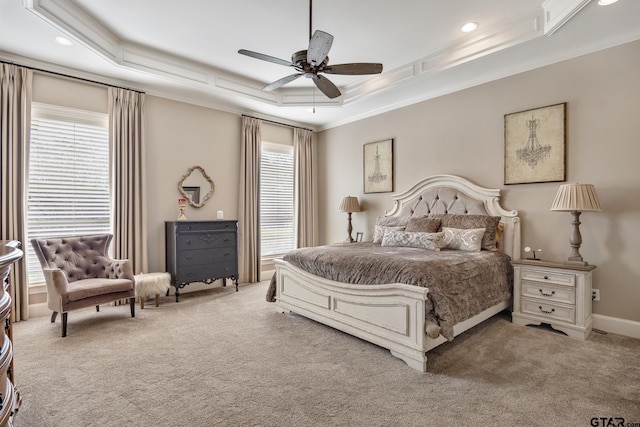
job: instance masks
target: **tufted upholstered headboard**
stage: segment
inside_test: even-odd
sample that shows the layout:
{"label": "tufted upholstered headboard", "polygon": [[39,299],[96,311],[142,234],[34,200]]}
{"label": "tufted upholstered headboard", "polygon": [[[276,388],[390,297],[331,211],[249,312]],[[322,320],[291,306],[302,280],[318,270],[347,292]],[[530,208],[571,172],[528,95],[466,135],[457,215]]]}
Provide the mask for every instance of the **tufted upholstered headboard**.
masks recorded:
{"label": "tufted upholstered headboard", "polygon": [[516,210],[506,210],[500,204],[500,190],[481,187],[461,177],[452,175],[434,175],[419,182],[410,189],[394,197],[394,207],[385,214],[389,216],[423,216],[433,214],[459,214],[500,216],[504,229],[501,245],[501,249],[513,259],[519,259],[521,255],[520,228],[520,221]]}

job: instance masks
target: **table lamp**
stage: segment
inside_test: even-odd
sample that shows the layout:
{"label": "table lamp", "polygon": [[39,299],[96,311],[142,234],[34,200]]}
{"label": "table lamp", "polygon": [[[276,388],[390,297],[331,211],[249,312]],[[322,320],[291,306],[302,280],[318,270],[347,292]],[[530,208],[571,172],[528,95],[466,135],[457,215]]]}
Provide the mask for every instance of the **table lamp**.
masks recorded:
{"label": "table lamp", "polygon": [[348,212],[348,236],[350,244],[355,241],[352,237],[352,212],[359,212],[361,211],[359,203],[357,197],[353,196],[346,196],[342,201],[339,208],[340,212]]}
{"label": "table lamp", "polygon": [[582,240],[579,228],[580,223],[579,218],[582,211],[602,211],[601,207],[596,194],[595,187],[590,184],[576,184],[566,184],[560,186],[551,207],[551,211],[569,211],[573,216],[573,227],[570,239],[570,244],[572,248],[571,254],[565,264],[582,265],[589,265],[583,259],[579,252]]}

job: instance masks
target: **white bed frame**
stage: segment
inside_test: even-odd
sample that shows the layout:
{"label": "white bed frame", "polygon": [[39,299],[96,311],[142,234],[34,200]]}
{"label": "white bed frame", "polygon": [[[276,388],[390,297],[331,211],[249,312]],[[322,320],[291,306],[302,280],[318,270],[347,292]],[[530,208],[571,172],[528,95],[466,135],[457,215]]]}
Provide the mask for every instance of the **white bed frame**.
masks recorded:
{"label": "white bed frame", "polygon": [[[386,348],[395,356],[403,360],[412,368],[426,373],[426,352],[447,341],[441,336],[433,340],[426,335],[425,304],[429,290],[421,287],[398,283],[379,285],[352,285],[329,280],[310,274],[282,260],[276,260],[276,302],[277,310],[284,313],[293,312]],[[516,212],[503,209],[499,204],[500,190],[480,187],[461,177],[450,175],[436,175],[421,181],[409,190],[394,197],[395,207],[385,215],[390,216],[409,215],[418,204],[425,203],[430,206],[439,199],[425,200],[425,195],[432,197],[436,188],[447,187],[469,198],[479,201],[488,215],[501,216],[504,227],[502,250],[514,259],[520,258],[520,222]],[[454,326],[454,336],[458,335],[510,306],[511,300],[495,305],[473,317]]]}

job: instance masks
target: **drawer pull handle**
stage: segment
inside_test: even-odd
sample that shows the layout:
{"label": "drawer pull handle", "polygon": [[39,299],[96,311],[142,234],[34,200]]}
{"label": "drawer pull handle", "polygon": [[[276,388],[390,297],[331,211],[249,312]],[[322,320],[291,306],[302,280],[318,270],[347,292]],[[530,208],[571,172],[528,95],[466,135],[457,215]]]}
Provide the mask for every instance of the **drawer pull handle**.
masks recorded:
{"label": "drawer pull handle", "polygon": [[194,258],[191,256],[187,256],[186,259],[188,261],[192,260]]}
{"label": "drawer pull handle", "polygon": [[543,278],[546,280],[550,279],[549,278],[549,277],[545,275]]}
{"label": "drawer pull handle", "polygon": [[190,240],[186,241],[187,246],[188,245],[191,245],[192,241]]}
{"label": "drawer pull handle", "polygon": [[554,308],[550,308],[552,309],[549,311],[544,310],[542,307],[543,306],[539,306],[539,310],[543,313],[547,314],[551,314],[556,311],[555,310]]}
{"label": "drawer pull handle", "polygon": [[544,290],[540,289],[539,290],[540,294],[544,296],[548,296],[549,297],[555,295],[555,291],[551,291],[551,293],[546,293],[542,291]]}
{"label": "drawer pull handle", "polygon": [[193,228],[191,226],[187,226],[186,228],[187,230],[191,230]]}

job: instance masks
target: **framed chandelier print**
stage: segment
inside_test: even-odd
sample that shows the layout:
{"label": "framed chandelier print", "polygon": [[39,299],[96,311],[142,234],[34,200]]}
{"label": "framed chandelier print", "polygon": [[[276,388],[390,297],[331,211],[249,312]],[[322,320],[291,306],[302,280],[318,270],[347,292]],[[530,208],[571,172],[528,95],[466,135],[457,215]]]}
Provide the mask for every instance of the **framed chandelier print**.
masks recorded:
{"label": "framed chandelier print", "polygon": [[393,192],[393,138],[387,140],[364,144],[363,152],[364,168],[363,166],[364,193],[372,193]]}
{"label": "framed chandelier print", "polygon": [[538,183],[565,181],[565,155],[566,103],[553,105],[504,115],[504,184]]}

